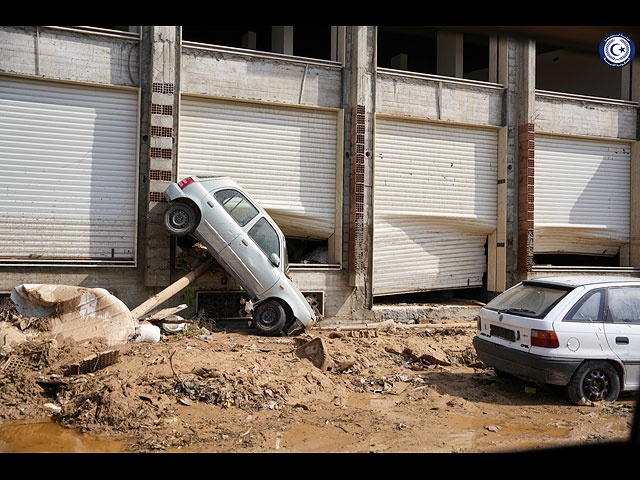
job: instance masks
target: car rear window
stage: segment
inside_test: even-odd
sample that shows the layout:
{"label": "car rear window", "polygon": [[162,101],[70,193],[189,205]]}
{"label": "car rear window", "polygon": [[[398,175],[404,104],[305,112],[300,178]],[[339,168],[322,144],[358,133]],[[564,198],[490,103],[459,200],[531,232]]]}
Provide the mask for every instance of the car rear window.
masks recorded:
{"label": "car rear window", "polygon": [[519,284],[503,293],[487,303],[485,308],[506,313],[512,313],[525,316],[540,318],[546,315],[550,309],[558,303],[573,288],[526,281]]}

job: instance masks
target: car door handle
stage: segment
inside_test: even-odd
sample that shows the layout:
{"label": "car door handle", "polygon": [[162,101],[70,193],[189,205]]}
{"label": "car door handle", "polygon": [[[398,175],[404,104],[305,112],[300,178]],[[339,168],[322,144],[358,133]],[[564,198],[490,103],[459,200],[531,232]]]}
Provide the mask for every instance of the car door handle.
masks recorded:
{"label": "car door handle", "polygon": [[246,240],[244,239],[242,239],[241,242],[243,245],[248,246],[248,244]]}
{"label": "car door handle", "polygon": [[628,345],[629,343],[629,338],[627,337],[616,337],[616,344],[624,345]]}

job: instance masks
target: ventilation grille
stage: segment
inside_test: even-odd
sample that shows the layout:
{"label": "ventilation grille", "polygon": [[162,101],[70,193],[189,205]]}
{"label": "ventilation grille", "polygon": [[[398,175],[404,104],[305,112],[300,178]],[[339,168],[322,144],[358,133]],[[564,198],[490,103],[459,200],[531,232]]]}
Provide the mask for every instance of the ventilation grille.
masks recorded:
{"label": "ventilation grille", "polygon": [[[249,295],[244,292],[197,292],[196,297],[196,306],[198,313],[202,312],[207,319],[214,320],[224,320],[243,319],[250,316],[244,312],[245,304],[249,299]],[[306,291],[301,293],[309,302],[316,313],[320,315],[324,315],[324,292],[320,291]]]}

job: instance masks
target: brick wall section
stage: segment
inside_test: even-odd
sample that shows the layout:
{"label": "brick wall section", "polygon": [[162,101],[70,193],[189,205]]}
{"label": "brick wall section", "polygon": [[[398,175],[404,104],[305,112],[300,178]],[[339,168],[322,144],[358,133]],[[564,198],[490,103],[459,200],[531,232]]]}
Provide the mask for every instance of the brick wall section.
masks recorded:
{"label": "brick wall section", "polygon": [[173,141],[174,85],[170,83],[153,82],[152,87],[152,97],[150,127],[150,139],[148,181],[148,195],[145,285],[150,286],[167,286],[170,282],[170,251],[171,241],[170,236],[163,225],[162,216],[166,207],[166,202],[164,198],[164,191],[173,179],[172,165],[173,153]]}
{"label": "brick wall section", "polygon": [[518,272],[523,273],[530,272],[533,265],[533,242],[534,220],[534,124],[528,123],[519,126],[519,156],[518,161],[519,167],[518,196]]}
{"label": "brick wall section", "polygon": [[352,112],[352,142],[354,155],[351,157],[350,188],[350,228],[349,251],[349,267],[351,271],[360,271],[363,267],[363,253],[362,248],[364,231],[365,177],[365,110],[363,106],[357,105]]}

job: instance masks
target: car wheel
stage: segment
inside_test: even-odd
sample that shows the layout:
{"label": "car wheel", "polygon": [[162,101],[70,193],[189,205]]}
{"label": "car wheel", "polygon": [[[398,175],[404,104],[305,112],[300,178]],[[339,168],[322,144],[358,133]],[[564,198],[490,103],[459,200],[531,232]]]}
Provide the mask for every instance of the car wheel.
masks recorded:
{"label": "car wheel", "polygon": [[608,363],[603,361],[589,361],[582,364],[574,373],[567,387],[570,399],[577,405],[586,405],[603,401],[612,402],[616,400],[620,392],[620,379],[614,367]]}
{"label": "car wheel", "polygon": [[197,225],[197,217],[195,209],[188,204],[179,202],[171,204],[166,210],[164,216],[164,223],[169,232],[177,236],[185,236],[191,234]]}
{"label": "car wheel", "polygon": [[265,335],[274,335],[282,331],[286,322],[286,313],[282,305],[278,302],[274,300],[268,300],[261,303],[254,309],[253,320],[253,326],[261,333]]}

